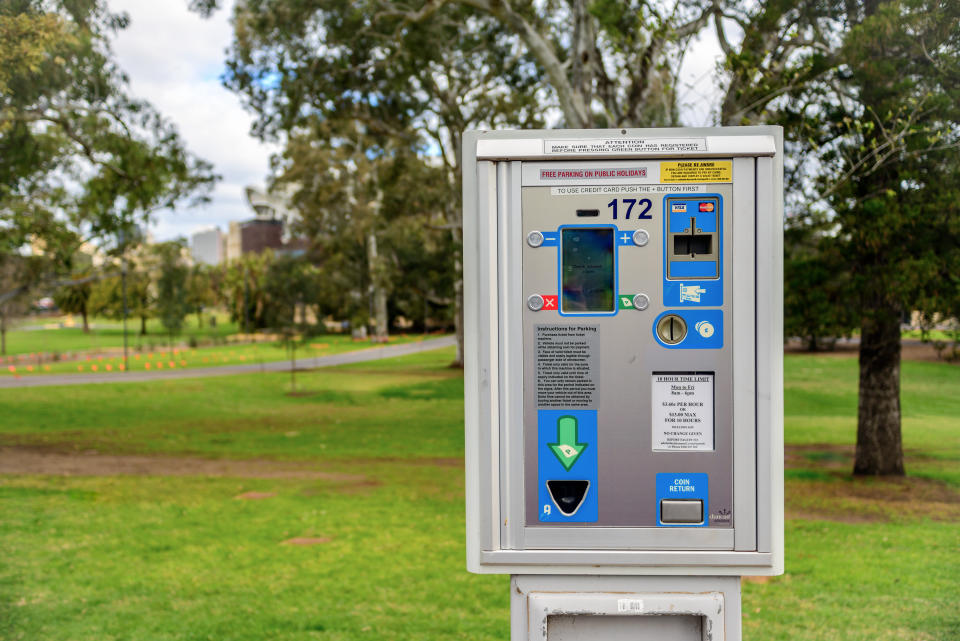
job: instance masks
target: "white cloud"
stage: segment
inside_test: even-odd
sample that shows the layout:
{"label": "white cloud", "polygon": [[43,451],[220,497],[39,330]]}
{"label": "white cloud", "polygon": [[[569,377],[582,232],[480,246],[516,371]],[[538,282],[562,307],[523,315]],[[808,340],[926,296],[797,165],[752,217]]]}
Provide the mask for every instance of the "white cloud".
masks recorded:
{"label": "white cloud", "polygon": [[210,205],[190,210],[158,213],[151,231],[158,240],[190,235],[197,228],[216,224],[225,230],[229,221],[248,219],[252,214],[245,201],[243,189],[248,184],[263,184],[267,175],[269,156],[277,147],[260,143],[248,134],[253,117],[242,108],[239,98],[220,84],[227,49],[232,39],[231,25],[232,3],[207,19],[187,10],[188,0],[110,0],[110,10],[127,12],[131,19],[131,25],[115,37],[113,47],[118,64],[129,76],[133,94],[150,102],[175,124],[190,150],[211,163],[223,179],[212,192]]}

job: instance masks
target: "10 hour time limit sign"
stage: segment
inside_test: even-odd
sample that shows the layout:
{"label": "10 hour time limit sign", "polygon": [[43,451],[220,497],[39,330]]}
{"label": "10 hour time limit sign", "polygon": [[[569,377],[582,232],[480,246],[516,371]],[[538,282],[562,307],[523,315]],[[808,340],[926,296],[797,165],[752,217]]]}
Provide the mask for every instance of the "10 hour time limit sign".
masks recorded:
{"label": "10 hour time limit sign", "polygon": [[656,451],[710,451],[714,449],[714,373],[653,373],[652,378],[652,449]]}

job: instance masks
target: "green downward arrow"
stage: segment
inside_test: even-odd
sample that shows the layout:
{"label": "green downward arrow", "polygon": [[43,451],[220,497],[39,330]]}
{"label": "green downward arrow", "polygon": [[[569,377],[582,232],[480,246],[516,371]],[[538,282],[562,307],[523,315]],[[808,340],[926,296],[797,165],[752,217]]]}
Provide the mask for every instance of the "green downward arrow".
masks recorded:
{"label": "green downward arrow", "polygon": [[587,443],[577,443],[577,436],[578,426],[577,419],[571,416],[561,416],[557,422],[557,428],[558,434],[556,443],[548,443],[548,445],[565,469],[569,471],[587,446]]}

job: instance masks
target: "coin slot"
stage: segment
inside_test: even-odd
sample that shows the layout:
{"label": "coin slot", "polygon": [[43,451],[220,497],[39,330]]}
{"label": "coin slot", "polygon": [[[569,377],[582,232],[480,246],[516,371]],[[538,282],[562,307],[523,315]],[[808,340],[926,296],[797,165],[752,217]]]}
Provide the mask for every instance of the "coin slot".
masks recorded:
{"label": "coin slot", "polygon": [[680,343],[685,338],[687,331],[687,326],[685,321],[680,317],[676,315],[667,315],[660,319],[657,325],[656,331],[661,341],[667,344],[672,345]]}
{"label": "coin slot", "polygon": [[599,210],[595,209],[577,209],[575,214],[579,217],[599,217]]}

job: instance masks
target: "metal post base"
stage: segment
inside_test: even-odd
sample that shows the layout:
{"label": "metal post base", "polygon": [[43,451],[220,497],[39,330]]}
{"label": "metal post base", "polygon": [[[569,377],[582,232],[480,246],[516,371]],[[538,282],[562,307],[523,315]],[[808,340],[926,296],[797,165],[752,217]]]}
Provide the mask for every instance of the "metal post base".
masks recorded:
{"label": "metal post base", "polygon": [[511,641],[741,641],[740,577],[734,576],[619,576],[513,575],[511,579]]}

